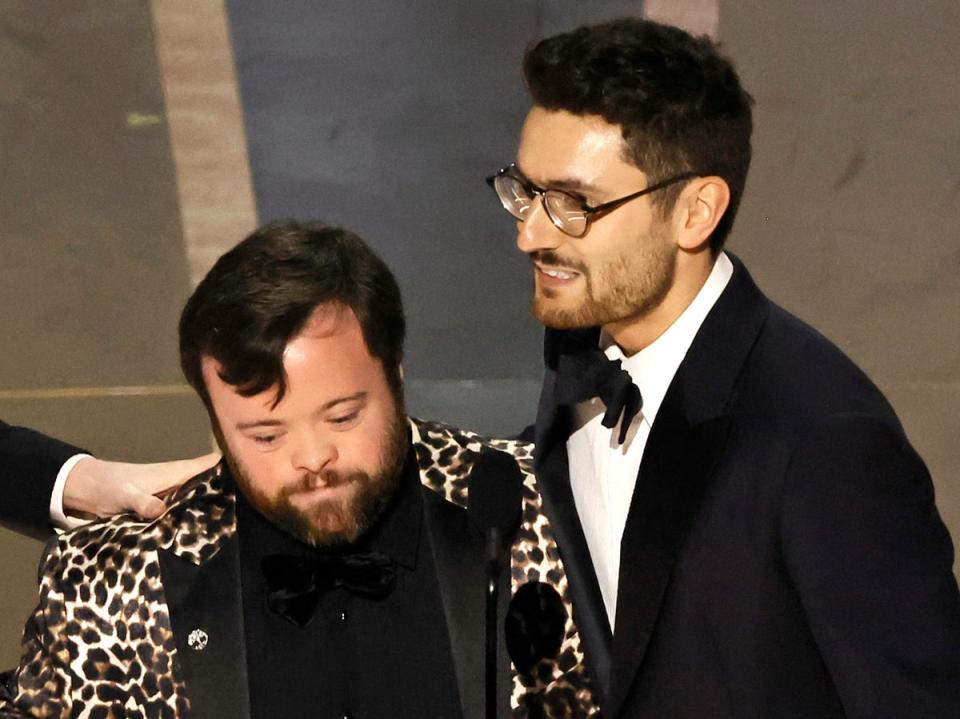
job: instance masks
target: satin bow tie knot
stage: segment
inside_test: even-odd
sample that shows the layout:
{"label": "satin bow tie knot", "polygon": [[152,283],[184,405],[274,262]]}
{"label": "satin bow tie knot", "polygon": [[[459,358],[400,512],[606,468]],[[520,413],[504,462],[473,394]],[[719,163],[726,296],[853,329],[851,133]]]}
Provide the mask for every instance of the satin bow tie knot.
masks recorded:
{"label": "satin bow tie knot", "polygon": [[561,355],[558,361],[556,392],[557,401],[561,404],[571,405],[597,397],[602,400],[606,408],[602,421],[604,427],[613,429],[622,415],[618,437],[619,445],[624,443],[630,424],[642,407],[642,398],[639,390],[626,370],[622,368],[621,360],[611,360],[599,349]]}
{"label": "satin bow tie knot", "polygon": [[375,552],[366,554],[302,556],[282,555],[268,555],[262,559],[262,570],[268,587],[268,605],[274,612],[301,627],[306,626],[312,617],[323,593],[335,588],[342,588],[358,596],[377,599],[388,595],[394,586],[396,575],[394,562],[384,554]]}

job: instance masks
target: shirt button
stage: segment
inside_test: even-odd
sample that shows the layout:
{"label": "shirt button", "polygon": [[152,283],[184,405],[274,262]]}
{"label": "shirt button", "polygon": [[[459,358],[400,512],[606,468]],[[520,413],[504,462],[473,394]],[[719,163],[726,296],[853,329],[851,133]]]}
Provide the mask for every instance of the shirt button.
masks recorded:
{"label": "shirt button", "polygon": [[[341,610],[339,614],[339,618],[341,622],[346,622],[348,618],[348,614],[345,610]],[[344,719],[350,719],[348,713],[344,713]]]}

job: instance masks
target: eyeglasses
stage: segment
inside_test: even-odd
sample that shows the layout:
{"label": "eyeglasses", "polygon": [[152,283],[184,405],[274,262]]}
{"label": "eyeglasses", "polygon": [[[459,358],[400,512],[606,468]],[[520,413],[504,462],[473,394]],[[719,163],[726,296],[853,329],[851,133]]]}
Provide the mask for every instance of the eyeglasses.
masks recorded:
{"label": "eyeglasses", "polygon": [[539,187],[528,179],[517,169],[515,164],[511,164],[485,180],[493,188],[505,210],[518,220],[524,222],[536,196],[540,197],[544,208],[550,220],[560,230],[571,237],[580,238],[587,233],[591,221],[619,207],[629,201],[698,175],[693,172],[687,172],[669,178],[632,194],[592,207],[581,198],[563,190]]}

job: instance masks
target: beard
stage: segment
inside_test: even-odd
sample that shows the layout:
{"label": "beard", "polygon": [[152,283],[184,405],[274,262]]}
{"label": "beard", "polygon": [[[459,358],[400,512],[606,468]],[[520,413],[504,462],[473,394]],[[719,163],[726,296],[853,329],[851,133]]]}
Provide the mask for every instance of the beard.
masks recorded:
{"label": "beard", "polygon": [[[380,466],[373,474],[361,471],[338,472],[328,471],[318,475],[307,474],[285,486],[272,498],[259,489],[244,465],[224,446],[224,455],[244,496],[251,505],[272,523],[309,546],[327,548],[354,542],[376,523],[397,491],[400,475],[409,447],[407,428],[404,415],[398,412],[382,439],[386,450]],[[306,507],[298,506],[291,500],[294,495],[312,490],[319,480],[331,488],[352,485],[352,491],[345,492],[337,498],[319,500]]]}
{"label": "beard", "polygon": [[666,234],[654,231],[644,239],[642,248],[619,255],[603,263],[592,266],[563,256],[553,250],[542,250],[531,253],[530,259],[547,265],[562,266],[579,272],[585,281],[584,293],[574,302],[562,302],[562,293],[549,288],[539,287],[535,278],[531,311],[538,321],[548,327],[556,329],[571,329],[606,325],[627,319],[644,317],[661,303],[673,285],[678,251],[677,247],[666,241]]}

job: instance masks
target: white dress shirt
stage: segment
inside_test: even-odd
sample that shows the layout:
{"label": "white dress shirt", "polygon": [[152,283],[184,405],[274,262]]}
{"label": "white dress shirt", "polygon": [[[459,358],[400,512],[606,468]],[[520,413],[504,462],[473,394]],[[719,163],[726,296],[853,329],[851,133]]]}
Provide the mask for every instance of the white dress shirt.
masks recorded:
{"label": "white dress shirt", "polygon": [[605,334],[601,335],[600,345],[609,359],[622,359],[622,365],[642,393],[642,408],[629,427],[624,445],[618,445],[619,426],[609,429],[600,424],[605,410],[602,400],[596,399],[578,404],[575,411],[575,430],[566,443],[573,496],[597,577],[611,628],[614,629],[620,564],[621,542],[645,446],[658,410],[677,370],[704,320],[732,276],[733,267],[728,257],[721,251],[707,280],[691,303],[670,327],[650,345],[630,357],[624,357],[622,350]]}
{"label": "white dress shirt", "polygon": [[82,519],[66,515],[63,505],[64,490],[67,477],[79,461],[92,455],[81,453],[70,457],[61,467],[56,478],[51,497],[50,508],[50,515],[51,521],[55,528],[61,530],[67,530],[76,528],[90,521],[89,519]]}

